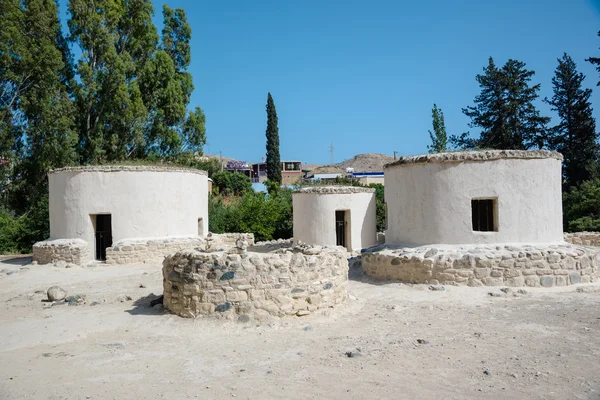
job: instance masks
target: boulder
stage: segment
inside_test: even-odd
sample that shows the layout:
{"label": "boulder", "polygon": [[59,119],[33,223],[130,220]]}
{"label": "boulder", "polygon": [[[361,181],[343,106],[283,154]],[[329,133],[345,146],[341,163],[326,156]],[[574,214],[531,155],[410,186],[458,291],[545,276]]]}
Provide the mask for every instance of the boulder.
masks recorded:
{"label": "boulder", "polygon": [[65,290],[58,286],[51,286],[47,291],[47,296],[49,301],[59,301],[64,300],[67,294]]}

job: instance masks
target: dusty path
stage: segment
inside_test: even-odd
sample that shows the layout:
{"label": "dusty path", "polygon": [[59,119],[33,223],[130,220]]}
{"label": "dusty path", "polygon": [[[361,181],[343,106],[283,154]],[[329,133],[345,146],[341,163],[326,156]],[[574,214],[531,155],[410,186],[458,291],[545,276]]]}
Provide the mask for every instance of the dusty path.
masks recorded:
{"label": "dusty path", "polygon": [[[150,294],[162,292],[160,265],[58,269],[44,265],[20,269],[27,260],[0,262],[0,344],[0,399],[183,399],[187,398],[220,399],[234,397],[252,399],[435,399],[490,399],[600,399],[600,285],[563,288],[528,290],[526,294],[506,295],[498,289],[449,287],[442,291],[432,291],[423,285],[410,286],[393,283],[383,285],[354,281],[350,283],[351,298],[346,305],[327,314],[248,323],[209,319],[186,320],[146,307]],[[43,304],[44,290],[57,283],[71,294],[84,293],[87,297],[87,305],[73,306]],[[130,295],[134,301],[118,302],[118,295]],[[490,297],[489,291],[502,297]]]}

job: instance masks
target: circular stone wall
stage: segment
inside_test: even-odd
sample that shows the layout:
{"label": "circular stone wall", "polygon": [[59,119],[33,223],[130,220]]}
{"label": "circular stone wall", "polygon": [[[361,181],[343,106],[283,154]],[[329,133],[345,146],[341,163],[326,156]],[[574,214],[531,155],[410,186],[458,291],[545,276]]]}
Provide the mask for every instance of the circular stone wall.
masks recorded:
{"label": "circular stone wall", "polygon": [[[324,187],[315,186],[295,190],[293,194],[293,213],[294,239],[308,244],[333,246],[337,245],[336,220],[343,218],[345,225],[343,229],[345,237],[345,247],[351,251],[369,247],[376,244],[376,212],[375,189],[359,187],[338,187],[334,186]],[[338,213],[336,219],[336,210],[344,213]]]}
{"label": "circular stone wall", "polygon": [[[387,219],[386,242],[391,243],[419,245],[430,244],[529,243],[550,243],[563,241],[562,221],[561,166],[562,154],[546,151],[485,151],[471,152],[444,153],[414,157],[405,157],[385,166],[385,198],[387,205]],[[483,210],[484,205],[492,210],[487,216],[493,231],[480,231],[476,228],[473,215],[478,213],[476,206]]]}
{"label": "circular stone wall", "polygon": [[111,214],[112,244],[125,239],[189,236],[205,236],[208,232],[208,193],[206,172],[197,170],[176,168],[143,166],[95,166],[57,169],[49,173],[50,239],[82,239],[89,244],[90,259],[95,259],[95,216],[99,214]]}
{"label": "circular stone wall", "polygon": [[309,248],[302,250],[295,249],[269,253],[250,252],[243,254],[229,254],[225,252],[206,253],[193,250],[179,252],[167,257],[163,263],[164,306],[172,312],[183,317],[195,317],[213,314],[259,316],[269,314],[273,316],[295,315],[302,316],[319,309],[331,307],[344,301],[347,297],[348,264],[347,253],[338,249],[322,249],[318,251]]}
{"label": "circular stone wall", "polygon": [[411,248],[397,248],[385,246],[371,249],[361,254],[362,269],[367,275],[377,279],[400,281],[419,284],[444,284],[478,286],[511,286],[550,287],[593,282],[597,280],[600,263],[600,250],[596,248],[563,244],[555,245],[507,245],[499,246],[483,245],[461,246],[422,246]]}

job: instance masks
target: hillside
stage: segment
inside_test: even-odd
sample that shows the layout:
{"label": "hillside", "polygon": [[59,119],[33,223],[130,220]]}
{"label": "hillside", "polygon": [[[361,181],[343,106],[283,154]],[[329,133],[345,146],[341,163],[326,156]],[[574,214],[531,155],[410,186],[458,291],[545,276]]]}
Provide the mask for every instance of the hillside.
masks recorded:
{"label": "hillside", "polygon": [[394,161],[394,157],[389,155],[374,153],[369,153],[365,154],[358,154],[350,159],[334,165],[345,171],[346,168],[354,168],[354,172],[379,172],[383,171],[383,166],[388,163]]}

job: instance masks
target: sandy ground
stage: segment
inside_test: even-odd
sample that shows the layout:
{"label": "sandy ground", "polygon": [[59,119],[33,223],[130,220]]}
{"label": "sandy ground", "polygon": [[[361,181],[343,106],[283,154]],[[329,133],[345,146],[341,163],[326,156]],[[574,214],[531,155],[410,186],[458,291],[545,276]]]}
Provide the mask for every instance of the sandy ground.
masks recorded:
{"label": "sandy ground", "polygon": [[[13,259],[0,262],[0,399],[221,399],[235,397],[247,399],[492,399],[600,399],[600,285],[530,290],[523,294],[512,292],[506,295],[497,288],[446,287],[444,291],[433,291],[422,285],[380,284],[351,280],[349,301],[344,306],[319,315],[247,323],[215,319],[183,319],[147,305],[152,293],[161,294],[162,280],[160,265],[108,266],[63,269],[47,266],[25,266],[29,259]],[[88,304],[76,306],[42,303],[47,288],[58,283],[71,294],[86,294]],[[132,301],[118,302],[121,294],[133,297]]]}

